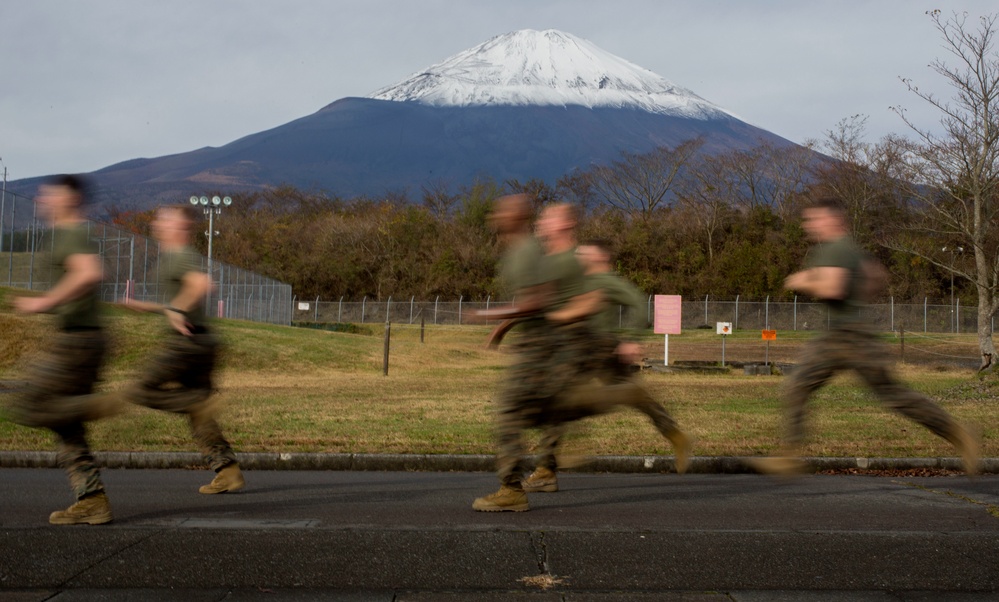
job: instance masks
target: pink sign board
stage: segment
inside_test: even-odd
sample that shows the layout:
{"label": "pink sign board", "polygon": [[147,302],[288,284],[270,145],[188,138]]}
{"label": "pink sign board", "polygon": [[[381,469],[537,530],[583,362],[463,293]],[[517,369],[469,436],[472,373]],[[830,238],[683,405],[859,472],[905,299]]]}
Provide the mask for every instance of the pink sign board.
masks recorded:
{"label": "pink sign board", "polygon": [[654,300],[654,333],[659,334],[681,334],[681,317],[682,297],[679,295],[655,295]]}

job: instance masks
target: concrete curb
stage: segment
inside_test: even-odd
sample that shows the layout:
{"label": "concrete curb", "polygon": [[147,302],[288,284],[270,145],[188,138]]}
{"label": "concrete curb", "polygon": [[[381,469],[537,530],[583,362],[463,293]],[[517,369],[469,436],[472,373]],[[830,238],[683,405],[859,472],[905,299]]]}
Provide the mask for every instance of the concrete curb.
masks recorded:
{"label": "concrete curb", "polygon": [[[240,465],[247,470],[325,470],[463,472],[492,472],[495,468],[495,457],[491,455],[416,454],[251,453],[238,453]],[[960,458],[847,458],[811,457],[805,459],[815,471],[852,469],[872,471],[925,469],[962,471]],[[95,452],[96,461],[105,468],[154,469],[204,468],[201,454],[178,452]],[[675,473],[673,456],[597,456],[581,466],[566,470],[573,472],[602,473]],[[719,456],[692,457],[688,472],[698,474],[753,473],[746,463],[747,457]],[[51,451],[0,451],[0,468],[57,468],[56,453]],[[999,473],[999,458],[983,458],[981,465],[981,473]]]}

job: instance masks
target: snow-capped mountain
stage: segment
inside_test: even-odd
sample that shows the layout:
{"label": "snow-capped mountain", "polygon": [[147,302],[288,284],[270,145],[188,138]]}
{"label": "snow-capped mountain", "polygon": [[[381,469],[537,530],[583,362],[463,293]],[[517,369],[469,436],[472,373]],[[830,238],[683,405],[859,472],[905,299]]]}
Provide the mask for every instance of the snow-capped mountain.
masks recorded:
{"label": "snow-capped mountain", "polygon": [[399,83],[374,92],[370,98],[394,101],[414,101],[433,106],[450,107],[515,105],[633,108],[660,114],[705,119],[727,115],[726,111],[662,77],[602,49],[584,39],[556,30],[535,31],[527,29],[500,35],[419,72]]}
{"label": "snow-capped mountain", "polygon": [[[263,132],[254,133],[217,148],[210,147],[163,157],[130,160],[93,172],[100,191],[98,202],[125,207],[145,207],[211,191],[238,192],[287,185],[347,198],[364,195],[376,199],[390,191],[418,202],[425,187],[447,186],[453,189],[487,178],[499,183],[537,179],[553,184],[564,175],[619,159],[622,152],[647,152],[659,146],[674,146],[694,138],[704,139],[703,153],[752,148],[764,141],[782,146],[793,143],[749,124],[686,89],[572,35],[553,30],[541,31],[523,30],[495,37],[365,98],[342,98],[307,116]],[[40,177],[8,184],[8,190],[32,195]]]}

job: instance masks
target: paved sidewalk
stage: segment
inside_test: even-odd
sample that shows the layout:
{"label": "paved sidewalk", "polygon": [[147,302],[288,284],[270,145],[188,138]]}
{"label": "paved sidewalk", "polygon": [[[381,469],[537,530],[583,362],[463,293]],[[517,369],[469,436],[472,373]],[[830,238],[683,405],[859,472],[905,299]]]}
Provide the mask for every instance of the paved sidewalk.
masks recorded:
{"label": "paved sidewalk", "polygon": [[59,527],[47,525],[47,513],[71,502],[61,470],[0,468],[0,600],[187,600],[338,600],[392,602],[525,600],[529,602],[774,601],[898,600],[982,602],[999,598],[999,476],[888,477],[812,475],[784,481],[749,474],[563,474],[559,493],[530,495],[531,511],[523,513],[476,513],[469,508],[473,498],[495,489],[495,477],[489,473],[442,472],[247,470],[247,489],[235,494],[204,496],[196,490],[212,476],[207,470],[104,470],[116,521],[104,526]]}

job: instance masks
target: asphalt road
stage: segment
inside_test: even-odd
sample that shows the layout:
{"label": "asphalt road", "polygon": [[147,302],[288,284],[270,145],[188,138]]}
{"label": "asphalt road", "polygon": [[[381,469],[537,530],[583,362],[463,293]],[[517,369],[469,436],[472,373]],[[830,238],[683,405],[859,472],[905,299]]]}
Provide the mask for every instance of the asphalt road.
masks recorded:
{"label": "asphalt road", "polygon": [[788,481],[753,475],[562,474],[560,493],[532,495],[530,513],[475,513],[470,508],[471,500],[496,488],[494,476],[484,473],[322,471],[249,471],[244,492],[208,497],[196,492],[211,476],[205,471],[112,469],[103,472],[116,517],[111,525],[60,527],[47,525],[47,514],[72,502],[63,473],[50,469],[0,469],[0,600],[267,600],[476,601],[497,600],[580,601],[947,600],[999,600],[999,476],[911,478],[856,476],[808,476]]}

